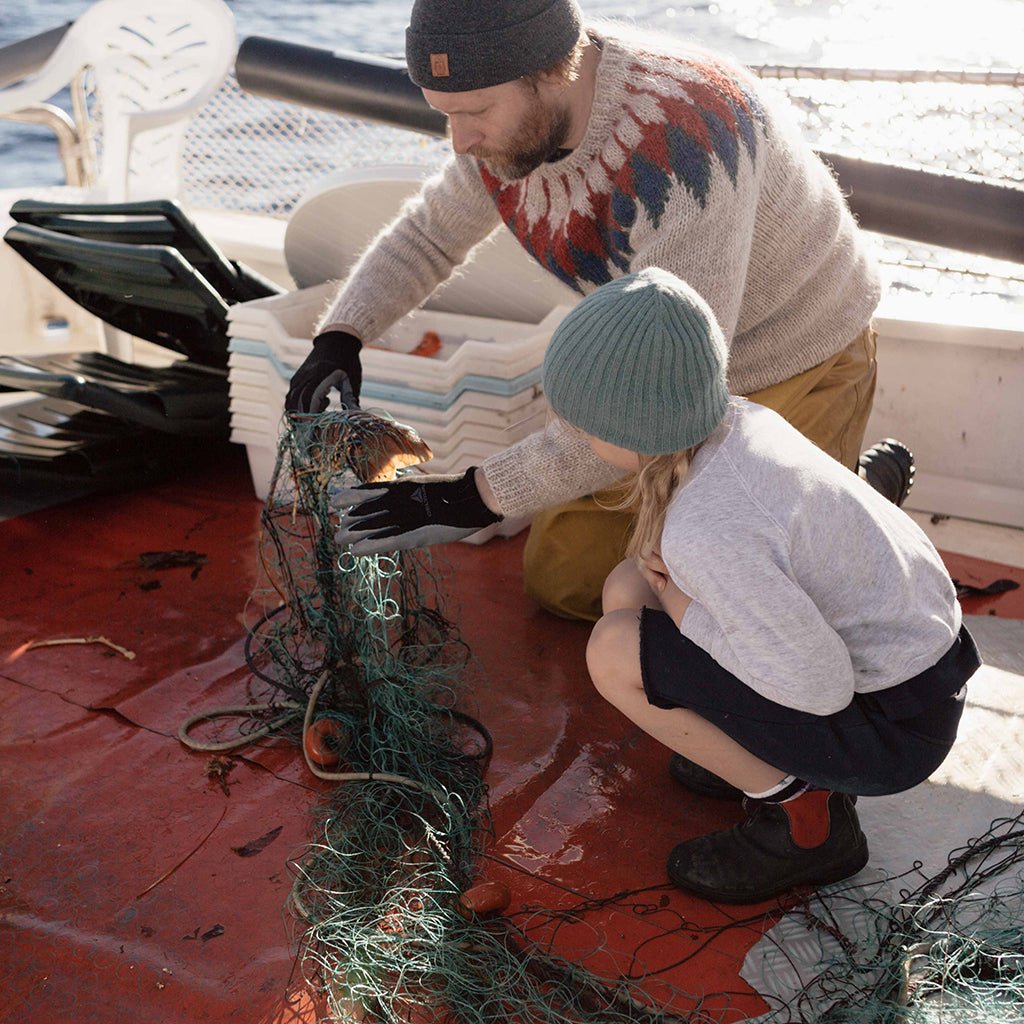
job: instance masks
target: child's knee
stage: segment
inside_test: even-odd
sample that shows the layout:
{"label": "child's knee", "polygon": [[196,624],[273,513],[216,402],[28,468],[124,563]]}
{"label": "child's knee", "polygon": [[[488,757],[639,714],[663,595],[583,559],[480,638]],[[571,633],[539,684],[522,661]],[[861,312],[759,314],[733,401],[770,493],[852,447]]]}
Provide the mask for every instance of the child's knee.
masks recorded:
{"label": "child's knee", "polygon": [[640,677],[639,650],[639,619],[635,609],[618,609],[605,614],[595,625],[591,633],[586,652],[587,667],[595,687],[604,695],[609,690],[624,684],[633,685]]}
{"label": "child's knee", "polygon": [[607,614],[619,609],[639,607],[640,595],[646,584],[634,560],[628,558],[618,563],[606,578],[602,591],[602,611]]}

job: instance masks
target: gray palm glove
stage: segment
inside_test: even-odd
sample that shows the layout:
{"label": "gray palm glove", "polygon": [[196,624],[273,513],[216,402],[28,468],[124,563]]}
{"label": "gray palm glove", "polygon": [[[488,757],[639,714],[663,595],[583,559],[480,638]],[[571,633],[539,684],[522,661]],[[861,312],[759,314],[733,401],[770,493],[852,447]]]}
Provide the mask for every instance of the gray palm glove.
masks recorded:
{"label": "gray palm glove", "polygon": [[335,537],[339,545],[350,545],[354,555],[367,555],[426,546],[462,539],[502,519],[485,505],[475,483],[475,466],[460,475],[428,475],[379,484],[365,484],[340,489],[332,495],[332,505],[346,509]]}

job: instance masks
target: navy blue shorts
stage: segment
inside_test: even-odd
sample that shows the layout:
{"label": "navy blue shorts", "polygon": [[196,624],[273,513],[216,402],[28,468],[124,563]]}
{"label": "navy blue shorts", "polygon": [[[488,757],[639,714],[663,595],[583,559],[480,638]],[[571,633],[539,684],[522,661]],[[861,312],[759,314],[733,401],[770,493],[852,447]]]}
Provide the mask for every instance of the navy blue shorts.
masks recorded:
{"label": "navy blue shorts", "polygon": [[966,682],[981,664],[974,640],[964,627],[949,650],[935,665],[907,681],[873,694],[855,694],[849,706],[831,715],[820,716],[782,706],[763,697],[720,666],[708,653],[681,634],[669,616],[662,611],[644,608],[640,625],[640,655],[643,683],[649,703],[658,708],[689,708],[712,723],[757,757],[781,771],[821,787],[845,793],[872,796],[903,792],[928,778],[945,759],[954,742],[966,695]]}

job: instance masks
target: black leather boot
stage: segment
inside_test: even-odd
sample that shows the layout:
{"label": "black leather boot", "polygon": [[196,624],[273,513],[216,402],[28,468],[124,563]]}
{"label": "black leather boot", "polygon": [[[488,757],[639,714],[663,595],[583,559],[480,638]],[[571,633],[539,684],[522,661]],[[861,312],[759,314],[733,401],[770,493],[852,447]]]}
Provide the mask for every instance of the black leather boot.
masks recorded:
{"label": "black leather boot", "polygon": [[677,753],[673,753],[670,759],[669,773],[672,778],[692,791],[701,795],[722,799],[740,799],[744,796],[743,792],[715,774]]}
{"label": "black leather boot", "polygon": [[770,899],[798,886],[821,886],[848,878],[863,868],[868,860],[868,846],[858,821],[853,799],[849,795],[814,789],[783,804],[746,799],[747,820],[729,830],[695,838],[676,846],[668,859],[668,876],[676,886],[714,901],[730,903],[756,903]]}
{"label": "black leather boot", "polygon": [[869,447],[859,457],[859,473],[872,487],[899,507],[903,505],[913,485],[915,473],[915,462],[912,452],[901,442],[892,438],[887,438]]}

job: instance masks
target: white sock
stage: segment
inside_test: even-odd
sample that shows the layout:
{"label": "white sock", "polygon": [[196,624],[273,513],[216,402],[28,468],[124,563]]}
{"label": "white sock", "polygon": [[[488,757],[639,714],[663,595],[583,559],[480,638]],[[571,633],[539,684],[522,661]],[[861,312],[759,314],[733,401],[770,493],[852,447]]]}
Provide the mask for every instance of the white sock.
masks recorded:
{"label": "white sock", "polygon": [[807,791],[809,784],[793,775],[787,775],[774,786],[763,792],[759,793],[744,792],[747,797],[758,800],[767,800],[773,802],[785,802],[798,796]]}

